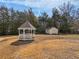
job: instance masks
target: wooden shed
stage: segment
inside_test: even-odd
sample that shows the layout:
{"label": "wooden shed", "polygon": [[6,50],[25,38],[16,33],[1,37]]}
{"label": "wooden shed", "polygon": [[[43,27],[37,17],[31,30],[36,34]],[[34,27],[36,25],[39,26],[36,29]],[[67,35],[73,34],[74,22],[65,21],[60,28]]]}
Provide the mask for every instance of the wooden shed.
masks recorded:
{"label": "wooden shed", "polygon": [[58,29],[54,27],[50,27],[52,28],[47,28],[45,32],[46,32],[46,33],[51,35],[52,34],[58,34]]}
{"label": "wooden shed", "polygon": [[25,23],[21,25],[18,29],[19,34],[18,39],[21,40],[33,40],[31,39],[35,36],[35,32],[36,28],[28,21],[25,22]]}

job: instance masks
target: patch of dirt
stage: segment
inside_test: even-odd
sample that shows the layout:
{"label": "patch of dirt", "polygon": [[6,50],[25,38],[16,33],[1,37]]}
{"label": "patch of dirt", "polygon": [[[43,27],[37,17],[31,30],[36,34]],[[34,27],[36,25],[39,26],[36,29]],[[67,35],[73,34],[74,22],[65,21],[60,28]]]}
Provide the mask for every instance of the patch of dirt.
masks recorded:
{"label": "patch of dirt", "polygon": [[18,41],[17,36],[13,36],[9,37],[8,38],[4,37],[4,40],[0,41],[0,59],[79,59],[79,40],[75,41],[74,39],[69,39],[71,38],[66,39],[65,36],[63,40],[60,36],[56,35],[57,36],[48,35],[37,35],[34,39],[34,41]]}

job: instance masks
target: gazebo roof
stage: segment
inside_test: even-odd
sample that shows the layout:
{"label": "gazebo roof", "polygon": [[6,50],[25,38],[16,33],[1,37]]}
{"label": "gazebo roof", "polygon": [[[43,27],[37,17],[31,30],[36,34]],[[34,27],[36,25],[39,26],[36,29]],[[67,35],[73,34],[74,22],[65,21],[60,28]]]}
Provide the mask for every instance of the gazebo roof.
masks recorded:
{"label": "gazebo roof", "polygon": [[18,29],[29,29],[36,30],[36,28],[28,21],[25,22],[25,23],[21,25]]}

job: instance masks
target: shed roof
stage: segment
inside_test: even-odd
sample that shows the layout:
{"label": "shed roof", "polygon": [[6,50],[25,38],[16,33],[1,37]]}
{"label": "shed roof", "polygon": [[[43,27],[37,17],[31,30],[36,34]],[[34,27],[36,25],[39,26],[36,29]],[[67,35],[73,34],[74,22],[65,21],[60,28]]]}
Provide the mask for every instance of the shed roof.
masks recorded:
{"label": "shed roof", "polygon": [[25,23],[21,25],[18,29],[25,29],[23,28],[28,29],[36,30],[36,28],[28,21],[25,22]]}

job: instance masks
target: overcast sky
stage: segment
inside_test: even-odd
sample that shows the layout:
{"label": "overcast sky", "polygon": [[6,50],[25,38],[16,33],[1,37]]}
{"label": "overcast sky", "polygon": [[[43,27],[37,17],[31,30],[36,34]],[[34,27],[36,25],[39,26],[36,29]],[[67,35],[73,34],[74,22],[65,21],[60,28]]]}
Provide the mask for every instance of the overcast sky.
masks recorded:
{"label": "overcast sky", "polygon": [[[33,8],[34,13],[38,15],[41,13],[39,12],[44,12],[44,11],[48,13],[50,16],[51,14],[51,12],[52,8],[57,7],[57,8],[64,3],[67,3],[69,1],[77,7],[79,7],[79,0],[0,0],[0,3],[4,3],[8,5],[9,6],[14,8],[15,10],[17,7],[18,10],[22,9],[23,10],[24,9],[23,6],[25,7],[29,7]],[[12,6],[10,6],[10,5],[11,5]],[[16,5],[17,5],[17,6],[16,7]]]}

